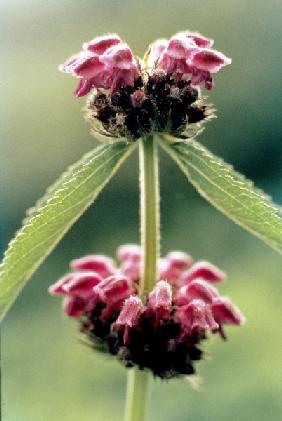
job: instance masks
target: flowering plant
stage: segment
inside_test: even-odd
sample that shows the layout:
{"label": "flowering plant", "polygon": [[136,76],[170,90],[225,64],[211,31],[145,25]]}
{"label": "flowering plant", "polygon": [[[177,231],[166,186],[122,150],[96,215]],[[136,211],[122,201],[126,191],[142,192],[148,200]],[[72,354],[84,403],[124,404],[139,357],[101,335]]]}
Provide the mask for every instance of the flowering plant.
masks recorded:
{"label": "flowering plant", "polygon": [[282,248],[282,221],[280,209],[250,182],[197,142],[195,138],[203,129],[203,125],[214,117],[213,105],[207,103],[200,89],[211,90],[214,84],[213,74],[232,62],[228,57],[212,48],[214,41],[197,33],[187,31],[178,33],[167,40],[156,40],[149,48],[142,61],[135,57],[129,47],[115,34],[98,37],[83,45],[83,50],[66,61],[59,69],[79,79],[75,93],[78,98],[89,94],[85,111],[94,136],[106,143],[87,154],[77,163],[67,170],[28,213],[22,227],[10,244],[0,268],[0,312],[3,317],[25,283],[72,225],[95,199],[138,143],[140,150],[140,178],[141,248],[137,245],[123,245],[118,248],[119,268],[111,258],[101,255],[91,255],[77,259],[71,263],[72,272],[66,275],[50,287],[50,293],[64,297],[64,311],[71,317],[78,319],[83,337],[92,347],[114,355],[127,367],[135,367],[130,370],[126,420],[144,420],[146,393],[150,371],[156,376],[167,379],[175,376],[190,375],[195,371],[194,362],[202,358],[201,343],[211,334],[217,334],[225,340],[224,324],[242,325],[245,318],[227,297],[222,297],[212,284],[223,280],[225,273],[206,261],[195,262],[186,252],[174,251],[160,259],[160,226],[158,167],[158,144],[172,157],[199,193],[224,214],[280,252]]}

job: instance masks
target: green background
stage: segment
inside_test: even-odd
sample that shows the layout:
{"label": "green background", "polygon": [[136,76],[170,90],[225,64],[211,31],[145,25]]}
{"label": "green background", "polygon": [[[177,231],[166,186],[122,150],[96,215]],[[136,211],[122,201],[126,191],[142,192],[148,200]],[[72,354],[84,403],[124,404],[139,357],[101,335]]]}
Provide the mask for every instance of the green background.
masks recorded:
{"label": "green background", "polygon": [[[281,137],[282,82],[281,73],[282,1],[210,0],[203,1],[173,0],[127,0],[81,1],[5,0],[0,5],[0,39],[2,60],[1,101],[0,230],[2,251],[20,223],[25,212],[67,166],[96,145],[80,112],[84,102],[73,97],[76,80],[58,72],[57,66],[80,48],[83,42],[105,32],[116,32],[127,41],[136,54],[142,56],[150,42],[159,37],[167,37],[180,30],[197,30],[215,39],[215,46],[233,59],[233,63],[216,76],[216,85],[210,97],[217,109],[218,119],[208,124],[199,140],[254,181],[278,202],[282,204]],[[229,273],[228,281],[220,286],[220,292],[233,298],[248,319],[244,328],[227,329],[229,340],[226,344],[215,338],[206,346],[210,357],[198,365],[202,383],[201,391],[194,391],[183,379],[167,382],[153,381],[149,421],[215,421],[280,420],[282,416],[282,375],[281,352],[282,345],[281,266],[280,256],[224,217],[198,196],[168,156],[160,155],[161,178],[162,248],[163,254],[172,249],[181,249],[189,252],[197,259],[207,258]],[[47,286],[68,270],[68,260],[89,253],[104,253],[113,256],[118,245],[127,242],[138,242],[138,162],[136,151],[90,209],[74,227],[34,276],[22,293],[2,324],[2,408],[4,421],[77,421],[117,421],[122,419],[126,380],[126,372],[118,363],[93,353],[78,341],[76,323],[62,316],[59,300],[48,296]]]}

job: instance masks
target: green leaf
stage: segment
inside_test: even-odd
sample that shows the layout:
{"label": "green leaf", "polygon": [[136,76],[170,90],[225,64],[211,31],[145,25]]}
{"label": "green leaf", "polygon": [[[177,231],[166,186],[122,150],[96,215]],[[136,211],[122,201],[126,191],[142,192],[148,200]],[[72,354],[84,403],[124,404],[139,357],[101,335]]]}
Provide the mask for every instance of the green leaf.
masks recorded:
{"label": "green leaf", "polygon": [[281,253],[282,253],[282,214],[280,208],[272,203],[270,198],[261,191],[255,188],[253,183],[237,172],[231,167],[200,144],[193,140],[171,142],[165,139],[161,139],[160,142],[163,147],[176,162],[184,173],[200,194],[214,206],[228,217],[241,226]]}
{"label": "green leaf", "polygon": [[4,317],[6,312],[26,282],[37,268],[44,260],[71,226],[90,205],[114,174],[135,146],[121,142],[117,142],[111,145],[100,146],[84,156],[81,160],[67,170],[61,177],[47,192],[44,197],[37,202],[36,206],[29,211],[22,228],[18,231],[15,237],[10,243],[0,267],[0,320]]}

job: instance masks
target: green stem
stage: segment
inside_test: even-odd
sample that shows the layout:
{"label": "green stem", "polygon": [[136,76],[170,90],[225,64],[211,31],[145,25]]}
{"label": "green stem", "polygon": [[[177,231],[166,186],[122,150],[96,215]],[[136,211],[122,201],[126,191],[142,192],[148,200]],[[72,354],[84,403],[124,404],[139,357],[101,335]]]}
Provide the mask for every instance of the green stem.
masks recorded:
{"label": "green stem", "polygon": [[[139,296],[146,296],[156,283],[157,279],[157,261],[159,254],[159,250],[160,236],[159,232],[160,228],[159,219],[159,191],[157,146],[153,136],[147,136],[140,140],[140,148],[139,152],[140,164],[140,187],[141,231],[141,242],[143,257],[143,268],[139,288]],[[151,377],[151,373],[134,368],[129,371],[128,376],[126,406],[125,421],[144,421],[148,404],[149,389]]]}
{"label": "green stem", "polygon": [[158,169],[158,165],[157,146],[153,136],[149,136],[141,140],[139,156],[140,158],[140,192],[141,224],[141,243],[143,254],[143,272],[141,278],[139,290],[139,295],[147,294],[155,286],[157,278],[157,259],[159,256],[160,231],[159,214],[159,192]]}
{"label": "green stem", "polygon": [[133,369],[129,370],[127,382],[126,408],[125,415],[125,421],[144,421],[146,416],[147,409],[149,388],[150,378],[147,372],[139,370],[140,369]]}

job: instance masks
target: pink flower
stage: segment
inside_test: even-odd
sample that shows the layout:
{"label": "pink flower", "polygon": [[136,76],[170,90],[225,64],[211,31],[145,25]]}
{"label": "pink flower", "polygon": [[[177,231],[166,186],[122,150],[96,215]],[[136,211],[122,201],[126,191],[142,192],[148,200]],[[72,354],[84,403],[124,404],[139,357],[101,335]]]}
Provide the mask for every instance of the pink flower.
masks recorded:
{"label": "pink flower", "polygon": [[160,68],[169,74],[175,73],[181,75],[191,73],[191,69],[188,65],[187,60],[192,58],[194,54],[200,50],[194,41],[190,38],[177,34],[171,38],[168,42],[166,47],[163,51],[158,62],[158,67]]}
{"label": "pink flower", "polygon": [[124,301],[129,297],[132,292],[131,284],[128,278],[120,275],[114,275],[106,278],[93,288],[93,292],[95,297],[97,297],[97,301],[105,304],[105,309],[103,310],[102,317],[106,318],[110,317],[116,311],[120,309]]}
{"label": "pink flower", "polygon": [[137,325],[140,316],[145,309],[141,300],[138,296],[131,296],[127,299],[126,299],[124,303],[116,323],[117,326],[125,326],[132,327],[136,325]]}
{"label": "pink flower", "polygon": [[115,34],[109,34],[107,35],[99,36],[88,42],[83,44],[83,48],[84,50],[89,51],[98,55],[101,55],[106,52],[109,48],[122,42],[119,36]]}
{"label": "pink flower", "polygon": [[[122,264],[118,269],[112,259],[101,255],[92,255],[73,260],[70,265],[74,271],[63,277],[48,289],[52,294],[64,296],[63,307],[66,314],[73,318],[80,318],[81,331],[88,335],[93,344],[105,345],[111,354],[117,355],[126,365],[137,365],[151,369],[155,375],[165,378],[180,374],[190,374],[194,372],[192,362],[201,358],[202,353],[197,346],[206,338],[208,333],[217,334],[226,339],[224,328],[225,324],[242,325],[246,319],[228,298],[220,296],[219,292],[211,283],[220,281],[226,275],[211,263],[203,261],[192,264],[192,259],[188,254],[178,251],[169,252],[166,257],[159,260],[159,271],[155,286],[142,301],[137,295],[142,255],[139,245],[128,244],[118,247],[117,255]],[[159,280],[162,273],[167,273],[167,279]],[[127,269],[129,276],[124,274]]]}
{"label": "pink flower", "polygon": [[176,312],[176,317],[180,322],[184,330],[183,334],[187,332],[195,333],[195,332],[199,333],[207,331],[216,332],[219,328],[219,326],[214,319],[210,306],[207,306],[205,302],[199,299],[194,299],[188,304],[184,306],[179,307]]}
{"label": "pink flower", "polygon": [[74,274],[73,273],[69,273],[71,274],[68,274],[59,279],[56,283],[50,286],[48,290],[50,294],[55,295],[66,295],[65,289],[63,288],[67,283],[73,279]]}
{"label": "pink flower", "polygon": [[140,246],[133,244],[128,244],[119,247],[117,251],[117,256],[121,263],[120,272],[127,277],[133,281],[137,281],[140,279],[141,267],[141,251]]}
{"label": "pink flower", "polygon": [[224,66],[231,64],[231,59],[227,57],[222,53],[214,50],[205,49],[201,49],[201,51],[195,53],[192,58],[191,60],[191,64],[197,68],[198,70],[202,70],[207,71],[211,73],[215,73],[217,72]]}
{"label": "pink flower", "polygon": [[63,303],[64,311],[71,317],[79,317],[87,312],[92,310],[96,301],[92,288],[102,281],[102,278],[97,272],[86,271],[78,273],[72,273],[65,276],[49,288],[49,293],[56,295],[61,295],[65,296]]}
{"label": "pink flower", "polygon": [[170,309],[170,308],[172,304],[172,289],[170,285],[165,281],[159,281],[156,285],[152,292],[150,292],[148,300],[148,304],[150,308],[154,309],[154,310],[159,308]]}
{"label": "pink flower", "polygon": [[219,296],[218,291],[208,283],[202,279],[196,279],[191,281],[188,285],[185,285],[179,288],[175,296],[175,302],[179,305],[183,305],[187,304],[194,299],[200,299],[206,303],[211,304],[215,298]]}
{"label": "pink flower", "polygon": [[93,296],[93,288],[102,281],[102,277],[96,272],[85,271],[80,273],[74,274],[72,278],[68,282],[64,284],[62,288],[65,294],[65,295],[74,296],[82,298],[87,298]]}
{"label": "pink flower", "polygon": [[218,282],[224,280],[226,275],[218,268],[210,263],[206,261],[199,261],[194,264],[191,268],[184,273],[182,275],[180,280],[179,281],[181,285],[184,285],[195,279],[200,278],[210,282]]}
{"label": "pink flower", "polygon": [[122,308],[114,327],[118,330],[124,328],[123,340],[125,344],[129,344],[129,329],[138,324],[140,316],[145,310],[145,308],[140,298],[136,296],[132,296],[125,300]]}
{"label": "pink flower", "polygon": [[139,245],[135,244],[126,244],[118,247],[117,252],[117,256],[120,261],[123,262],[130,259],[132,260],[139,261],[141,260],[141,249]]}
{"label": "pink flower", "polygon": [[65,313],[69,316],[75,318],[79,317],[85,313],[85,300],[79,297],[78,297],[69,296],[64,299],[63,304],[63,308]]}
{"label": "pink flower", "polygon": [[153,311],[156,315],[158,320],[161,318],[165,320],[169,318],[172,304],[172,290],[171,285],[164,281],[159,281],[154,289],[149,293],[148,300],[148,309]]}
{"label": "pink flower", "polygon": [[79,259],[71,260],[70,266],[73,270],[78,271],[88,271],[88,270],[96,272],[103,278],[113,275],[116,271],[116,266],[113,260],[107,256],[99,255],[89,255]]}
{"label": "pink flower", "polygon": [[75,92],[78,97],[86,95],[93,87],[110,89],[111,94],[122,86],[133,86],[136,79],[139,77],[140,73],[137,62],[128,46],[122,42],[117,35],[114,34],[95,38],[91,41],[82,45],[84,50],[68,59],[59,69],[81,79]]}
{"label": "pink flower", "polygon": [[179,75],[179,77],[190,75],[193,86],[204,84],[207,89],[211,89],[213,85],[212,73],[217,73],[222,67],[231,63],[231,59],[227,57],[222,53],[211,49],[209,49],[213,44],[213,40],[205,37],[200,34],[191,32],[182,32],[173,36],[168,42],[166,48],[164,48],[158,62],[159,67],[168,73],[175,73]]}
{"label": "pink flower", "polygon": [[212,39],[207,38],[200,34],[196,32],[193,32],[188,31],[184,32],[178,34],[192,39],[198,47],[210,48],[214,44],[214,40]]}
{"label": "pink flower", "polygon": [[173,251],[168,254],[165,259],[159,259],[158,266],[159,278],[167,281],[173,283],[177,281],[184,270],[188,269],[192,264],[193,260],[188,254],[178,251]]}
{"label": "pink flower", "polygon": [[105,51],[101,58],[101,62],[105,65],[105,69],[111,75],[109,81],[108,81],[111,93],[118,89],[121,86],[134,86],[134,83],[140,74],[138,67],[137,61],[133,56],[132,52],[128,46],[124,43],[120,43]]}
{"label": "pink flower", "polygon": [[228,298],[224,297],[217,297],[213,300],[212,307],[212,311],[215,319],[220,325],[224,324],[228,324],[241,325],[245,323],[245,318],[236,306],[234,306]]}
{"label": "pink flower", "polygon": [[[128,45],[122,41],[118,35],[112,34],[103,36],[99,36],[88,42],[83,44],[83,50],[77,54],[69,58],[59,69],[80,79],[75,93],[78,97],[86,95],[93,88],[107,89],[111,95],[123,86],[133,87],[140,75],[143,79],[138,62]],[[157,40],[151,44],[149,54],[145,57],[144,70],[150,74],[159,68],[168,74],[176,74],[179,78],[190,77],[194,86],[204,84],[207,89],[211,89],[213,82],[211,74],[217,72],[224,66],[231,63],[230,59],[220,52],[211,49],[214,40],[205,37],[199,33],[186,31],[175,34],[169,40],[161,39]]]}
{"label": "pink flower", "polygon": [[156,67],[157,64],[162,53],[165,49],[167,46],[168,40],[164,39],[159,39],[150,45],[150,49],[149,54],[147,60],[147,64],[149,68],[150,69]]}

